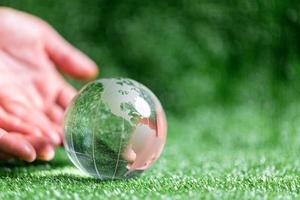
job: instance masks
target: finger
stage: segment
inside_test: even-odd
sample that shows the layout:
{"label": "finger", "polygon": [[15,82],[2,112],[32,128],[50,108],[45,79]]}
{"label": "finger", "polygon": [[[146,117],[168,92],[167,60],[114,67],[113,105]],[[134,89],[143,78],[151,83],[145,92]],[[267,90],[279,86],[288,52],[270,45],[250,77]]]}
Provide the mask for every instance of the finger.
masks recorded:
{"label": "finger", "polygon": [[62,89],[58,95],[57,99],[57,103],[64,109],[66,109],[69,104],[76,94],[76,90],[70,86],[66,84]]}
{"label": "finger", "polygon": [[83,79],[89,79],[94,77],[98,74],[98,69],[95,63],[89,58],[84,54],[75,48],[71,45],[65,40],[55,31],[53,29],[49,29],[48,34],[46,40],[46,50],[48,53],[50,58],[59,68],[62,71],[66,74],[74,78]]}
{"label": "finger", "polygon": [[36,154],[35,150],[31,144],[25,139],[23,138],[21,134],[14,134],[8,133],[2,129],[0,129],[0,134],[2,134],[2,136],[0,139],[0,152],[14,156],[19,158],[28,162],[33,162],[36,158]]}
{"label": "finger", "polygon": [[51,141],[55,145],[61,144],[62,140],[61,133],[58,133],[58,128],[50,122],[44,114],[38,111],[32,110],[34,109],[29,110],[16,104],[17,105],[4,105],[9,113],[5,112],[4,110],[0,108],[0,127],[4,128],[5,130],[10,131],[22,133],[28,135],[32,134],[39,137],[43,135]]}
{"label": "finger", "polygon": [[0,91],[0,102],[6,101],[15,102],[19,104],[22,104],[29,107],[31,106],[31,102],[21,89],[18,86],[10,84],[6,84],[8,85],[3,85],[3,88],[6,88]]}
{"label": "finger", "polygon": [[46,114],[50,120],[54,123],[53,126],[55,131],[59,134],[61,141],[61,145],[63,141],[63,135],[62,126],[63,122],[64,110],[59,106],[55,104],[52,104],[52,106],[49,106],[46,110]]}
{"label": "finger", "polygon": [[29,123],[27,123],[21,120],[18,116],[24,116],[25,112],[26,114],[29,113],[25,111],[20,105],[16,104],[5,104],[3,105],[6,110],[6,111],[1,108],[0,109],[0,127],[8,131],[10,131],[22,133],[27,135],[42,136],[42,132],[35,126]]}
{"label": "finger", "polygon": [[23,116],[22,115],[22,120],[31,124],[32,124],[40,129],[45,137],[49,139],[53,145],[58,145],[62,143],[62,137],[60,132],[60,128],[56,125],[51,122],[45,114],[39,111],[31,111],[31,113],[27,115]]}
{"label": "finger", "polygon": [[46,140],[44,138],[32,136],[24,136],[27,141],[33,146],[37,154],[37,159],[41,160],[45,160],[47,161],[53,159],[53,158],[55,154],[54,147]]}
{"label": "finger", "polygon": [[55,104],[51,104],[50,106],[47,106],[46,111],[45,111],[50,120],[58,125],[61,125],[62,124],[64,112],[62,108],[59,106]]}

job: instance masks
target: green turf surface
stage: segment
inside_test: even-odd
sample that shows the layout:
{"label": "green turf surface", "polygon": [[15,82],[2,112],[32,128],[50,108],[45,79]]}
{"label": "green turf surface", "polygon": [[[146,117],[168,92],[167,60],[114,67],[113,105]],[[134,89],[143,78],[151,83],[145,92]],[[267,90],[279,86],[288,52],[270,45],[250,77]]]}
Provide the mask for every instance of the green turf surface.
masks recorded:
{"label": "green turf surface", "polygon": [[[0,199],[93,199],[114,198],[132,199],[136,198],[153,199],[195,199],[202,197],[220,199],[250,199],[257,198],[284,199],[299,198],[300,140],[300,104],[295,102],[300,101],[300,37],[299,2],[290,0],[233,1],[192,1],[170,0],[145,2],[140,0],[122,1],[101,0],[97,1],[54,1],[26,0],[20,1],[0,0],[0,5],[9,6],[37,15],[51,24],[69,41],[92,58],[100,67],[101,77],[130,77],[148,86],[159,98],[168,111],[169,127],[167,144],[162,156],[155,165],[140,178],[126,181],[98,181],[81,174],[73,167],[62,150],[58,151],[56,159],[49,163],[0,163]],[[79,88],[82,84],[71,82]]]}
{"label": "green turf surface", "polygon": [[272,115],[271,108],[268,113],[263,108],[248,105],[230,108],[218,107],[203,109],[193,113],[187,118],[180,119],[169,116],[169,128],[167,144],[162,156],[154,166],[139,178],[130,180],[118,181],[102,181],[91,178],[82,174],[72,166],[62,149],[58,150],[56,158],[49,163],[38,162],[33,164],[15,163],[1,163],[0,178],[0,199],[98,199],[108,198],[129,199],[185,199],[201,197],[219,199],[238,199],[267,198],[286,199],[298,197],[300,188],[299,167],[300,138],[298,125],[300,118],[297,114],[300,107],[292,104],[285,108],[280,117]]}

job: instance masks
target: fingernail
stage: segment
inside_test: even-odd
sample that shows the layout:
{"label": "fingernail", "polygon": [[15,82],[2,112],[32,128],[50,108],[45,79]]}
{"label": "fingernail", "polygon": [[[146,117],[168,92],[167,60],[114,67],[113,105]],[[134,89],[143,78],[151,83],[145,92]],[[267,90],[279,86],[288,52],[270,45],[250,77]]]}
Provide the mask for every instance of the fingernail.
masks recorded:
{"label": "fingernail", "polygon": [[47,146],[40,151],[42,152],[39,152],[39,154],[38,158],[41,160],[49,161],[50,160],[54,158],[55,152],[53,147],[48,145],[49,146]]}
{"label": "fingernail", "polygon": [[24,149],[24,153],[27,155],[23,158],[22,159],[28,162],[33,162],[36,158],[36,154],[29,146],[25,145],[23,151]]}
{"label": "fingernail", "polygon": [[49,132],[48,136],[49,134],[50,139],[54,145],[57,145],[61,143],[61,138],[60,138],[58,133],[54,131],[49,131],[48,134]]}

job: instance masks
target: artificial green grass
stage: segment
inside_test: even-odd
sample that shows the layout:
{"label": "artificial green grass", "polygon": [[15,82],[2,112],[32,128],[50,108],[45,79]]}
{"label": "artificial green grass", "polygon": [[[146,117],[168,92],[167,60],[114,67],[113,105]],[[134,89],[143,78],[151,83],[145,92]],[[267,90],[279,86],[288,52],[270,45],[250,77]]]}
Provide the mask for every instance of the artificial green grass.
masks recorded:
{"label": "artificial green grass", "polygon": [[[93,199],[114,198],[132,199],[136,198],[153,199],[169,198],[174,199],[209,197],[217,199],[246,199],[255,197],[285,199],[297,197],[299,193],[300,105],[293,102],[299,100],[299,80],[300,75],[299,58],[299,7],[296,1],[269,0],[257,1],[148,1],[112,1],[108,0],[96,1],[50,1],[28,0],[19,1],[1,0],[0,5],[9,6],[37,15],[52,24],[65,38],[92,57],[101,67],[101,77],[131,77],[146,85],[157,94],[166,108],[178,116],[169,116],[169,132],[167,144],[162,156],[155,165],[140,178],[126,181],[98,181],[81,174],[73,167],[62,150],[59,150],[56,159],[49,163],[38,162],[33,164],[15,163],[1,163],[0,172],[0,199]],[[217,105],[217,103],[228,104],[226,109]],[[245,102],[247,105],[237,106],[238,102]],[[191,112],[198,106],[203,107],[197,111]]]}
{"label": "artificial green grass", "polygon": [[300,120],[298,113],[300,106],[291,104],[282,111],[279,116],[270,110],[250,105],[228,108],[218,107],[203,109],[191,113],[190,117],[182,118],[169,116],[169,125],[168,140],[162,156],[154,166],[137,179],[112,181],[105,181],[97,180],[80,173],[69,161],[62,148],[58,150],[56,158],[50,162],[38,162],[30,164],[19,163],[1,163],[0,174],[0,199],[106,199],[197,199],[202,197],[217,199],[244,199],[263,198],[288,199],[299,197],[300,186],[299,169],[300,136],[298,127]]}

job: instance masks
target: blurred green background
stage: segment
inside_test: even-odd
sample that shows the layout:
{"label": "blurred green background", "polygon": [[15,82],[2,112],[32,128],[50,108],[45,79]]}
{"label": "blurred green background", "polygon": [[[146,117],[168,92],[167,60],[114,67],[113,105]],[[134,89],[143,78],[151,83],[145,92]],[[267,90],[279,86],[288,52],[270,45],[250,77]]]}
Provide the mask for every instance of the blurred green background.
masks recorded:
{"label": "blurred green background", "polygon": [[1,4],[23,10],[43,18],[56,28],[64,37],[95,60],[101,69],[100,77],[114,77],[119,76],[130,77],[143,83],[149,87],[158,95],[166,109],[178,115],[188,115],[197,108],[219,105],[224,106],[230,106],[240,104],[255,104],[269,112],[276,112],[277,108],[299,97],[300,87],[300,21],[299,17],[300,4],[295,1],[268,0],[254,1],[195,1],[191,0],[183,1],[174,0],[170,1],[159,1],[155,0],[146,2],[137,0],[121,1],[102,0],[96,1],[82,1],[78,0],[68,1],[39,1],[35,0],[17,1],[0,0]]}
{"label": "blurred green background", "polygon": [[[129,199],[134,196],[142,198],[150,196],[159,199],[172,195],[177,195],[175,199],[203,197],[248,199],[259,196],[263,198],[286,197],[294,198],[300,195],[300,114],[300,3],[292,0],[270,0],[250,1],[230,0],[226,1],[206,0],[201,1],[189,0],[142,1],[138,0],[119,1],[105,0],[91,1],[67,0],[26,0],[22,1],[0,0],[0,5],[10,6],[39,16],[51,24],[70,42],[94,59],[100,67],[100,77],[129,77],[143,83],[156,93],[166,110],[169,121],[168,141],[163,155],[153,169],[140,179],[129,182],[108,182],[98,183],[94,180],[78,178],[70,164],[57,165],[57,158],[49,167],[39,166],[7,168],[2,174],[0,185],[9,191],[1,195],[13,199],[17,195],[29,197],[37,196],[43,199],[43,193],[50,191],[50,197],[55,199],[62,195],[65,199],[78,193],[81,198],[106,197],[122,197]],[[83,84],[72,82],[78,87]],[[5,186],[8,181],[13,187]]]}

